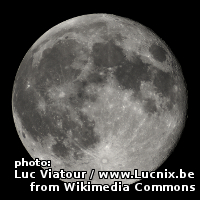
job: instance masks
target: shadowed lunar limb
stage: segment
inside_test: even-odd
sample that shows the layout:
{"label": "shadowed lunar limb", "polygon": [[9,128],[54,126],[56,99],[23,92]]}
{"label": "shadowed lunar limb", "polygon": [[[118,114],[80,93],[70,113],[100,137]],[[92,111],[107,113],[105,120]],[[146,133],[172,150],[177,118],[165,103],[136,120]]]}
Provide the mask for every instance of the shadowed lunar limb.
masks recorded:
{"label": "shadowed lunar limb", "polygon": [[[32,157],[41,159],[52,160],[52,170],[64,169],[66,171],[88,171],[85,181],[88,180],[91,169],[106,171],[134,171],[134,169],[149,171],[157,168],[167,157],[175,145],[173,132],[180,126],[182,115],[182,105],[180,100],[184,89],[182,80],[177,77],[177,63],[171,61],[170,51],[165,52],[154,45],[160,39],[141,25],[120,19],[116,20],[114,16],[104,15],[88,15],[77,19],[67,25],[62,24],[46,34],[44,38],[35,43],[23,59],[14,84],[12,102],[14,119],[20,138]],[[115,179],[100,180],[96,173],[91,183],[114,183]],[[120,180],[124,183],[133,183],[135,180]],[[162,62],[165,58],[164,63],[159,65],[157,61]],[[70,179],[65,181],[74,181]]]}

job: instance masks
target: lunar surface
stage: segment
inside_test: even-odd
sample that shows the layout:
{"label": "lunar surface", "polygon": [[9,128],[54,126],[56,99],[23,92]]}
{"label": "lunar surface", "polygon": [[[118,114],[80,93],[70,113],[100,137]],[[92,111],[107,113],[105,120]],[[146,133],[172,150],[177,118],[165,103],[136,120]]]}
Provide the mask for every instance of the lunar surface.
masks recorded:
{"label": "lunar surface", "polygon": [[88,181],[91,170],[95,168],[95,173],[91,183],[111,184],[117,181],[130,184],[139,180],[131,179],[99,179],[97,171],[130,171],[134,176],[134,169],[138,169],[139,172],[156,170],[167,158],[175,147],[181,134],[181,129],[185,116],[186,103],[187,99],[184,78],[179,64],[169,47],[150,29],[138,23],[128,19],[112,15],[102,14],[92,14],[77,17],[66,21],[52,28],[39,38],[29,50],[22,61],[16,76],[13,88],[12,103],[13,116],[17,131],[23,144],[33,159],[38,158],[42,160],[51,160],[52,170],[57,171],[61,169],[68,171],[87,171],[86,179],[61,179],[66,182],[79,181]]}

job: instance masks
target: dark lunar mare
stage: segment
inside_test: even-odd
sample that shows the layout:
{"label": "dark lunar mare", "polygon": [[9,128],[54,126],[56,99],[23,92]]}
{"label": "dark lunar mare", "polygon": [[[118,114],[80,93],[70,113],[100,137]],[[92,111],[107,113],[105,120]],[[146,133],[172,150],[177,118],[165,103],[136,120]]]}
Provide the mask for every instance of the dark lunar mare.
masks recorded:
{"label": "dark lunar mare", "polygon": [[[92,55],[94,60],[94,64],[98,72],[104,71],[103,72],[108,75],[108,68],[112,68],[118,66],[113,73],[117,80],[120,86],[124,89],[133,90],[134,92],[134,96],[140,98],[141,96],[140,89],[141,81],[153,81],[157,93],[159,93],[161,97],[167,97],[171,100],[167,104],[168,109],[171,109],[176,100],[175,95],[172,91],[173,85],[174,87],[175,81],[172,72],[165,72],[149,64],[142,61],[141,56],[133,52],[131,60],[128,60],[124,54],[122,48],[116,45],[112,39],[105,43],[94,43],[93,48]],[[147,113],[153,113],[157,111],[155,103],[156,102],[149,98],[144,100],[147,102],[144,108]],[[165,53],[160,50],[160,54]],[[153,75],[156,70],[155,78]]]}
{"label": "dark lunar mare", "polygon": [[93,49],[92,54],[94,60],[94,64],[99,71],[103,71],[107,73],[108,73],[108,68],[112,68],[116,66],[118,66],[114,73],[114,75],[117,79],[121,87],[122,85],[123,89],[132,89],[137,92],[139,92],[140,86],[141,81],[149,81],[152,77],[150,71],[149,73],[148,68],[149,64],[143,63],[139,56],[134,53],[133,51],[132,59],[133,57],[133,62],[127,60],[123,52],[123,49],[115,44],[113,40],[111,40],[106,43],[96,43],[93,45]]}
{"label": "dark lunar mare", "polygon": [[[65,82],[71,83],[82,71],[77,69],[77,70],[70,67],[74,60],[74,54],[77,52],[73,52],[75,46],[78,45],[75,41],[69,40],[63,42],[59,42],[49,49],[44,50],[42,58],[37,68],[32,68],[33,59],[32,54],[29,52],[25,57],[21,64],[15,80],[15,92],[13,95],[13,106],[18,114],[23,126],[28,132],[32,138],[34,140],[42,144],[49,134],[55,139],[56,143],[52,145],[52,151],[59,157],[66,158],[74,148],[74,157],[77,159],[83,156],[82,149],[94,148],[95,144],[99,142],[100,139],[94,131],[95,122],[89,120],[87,116],[80,112],[76,112],[83,125],[73,121],[70,117],[70,111],[66,110],[64,111],[54,112],[53,100],[49,98],[47,91],[51,86],[56,87]],[[87,84],[103,81],[101,77],[94,73],[87,79],[89,80],[74,82],[78,92],[75,96],[71,95],[69,99],[70,106],[77,111],[77,108],[81,108],[85,99],[89,99],[95,101],[95,97],[87,97],[84,90]],[[46,101],[47,107],[45,113],[41,114],[36,108],[39,100],[42,98]],[[64,140],[70,141],[69,138],[69,129],[72,133],[71,139],[73,141],[68,143],[68,146],[64,145]],[[58,115],[60,120],[63,120],[62,129],[58,128],[57,124]],[[30,88],[26,89],[27,85],[27,80],[34,80]],[[64,69],[67,65],[68,69]]]}
{"label": "dark lunar mare", "polygon": [[146,100],[145,98],[146,104],[144,106],[144,110],[148,113],[153,113],[157,112],[157,108],[156,105],[155,100],[148,98]]}
{"label": "dark lunar mare", "polygon": [[121,48],[120,47],[115,45],[113,40],[110,40],[106,43],[96,43],[93,45],[92,52],[92,56],[94,61],[94,65],[96,66],[98,70],[103,71],[107,69],[105,68],[108,68],[120,65],[123,61],[124,55]]}

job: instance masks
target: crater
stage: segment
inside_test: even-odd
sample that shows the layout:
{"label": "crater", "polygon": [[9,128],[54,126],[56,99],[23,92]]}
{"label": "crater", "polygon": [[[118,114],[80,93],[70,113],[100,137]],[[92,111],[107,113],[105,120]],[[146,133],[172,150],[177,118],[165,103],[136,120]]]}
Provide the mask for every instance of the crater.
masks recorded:
{"label": "crater", "polygon": [[155,60],[159,62],[164,62],[166,60],[167,56],[167,51],[166,53],[165,49],[158,45],[154,43],[149,47],[149,51]]}
{"label": "crater", "polygon": [[22,135],[25,139],[26,137],[26,136],[22,131]]}
{"label": "crater", "polygon": [[108,160],[106,158],[102,158],[101,162],[104,164],[108,163]]}

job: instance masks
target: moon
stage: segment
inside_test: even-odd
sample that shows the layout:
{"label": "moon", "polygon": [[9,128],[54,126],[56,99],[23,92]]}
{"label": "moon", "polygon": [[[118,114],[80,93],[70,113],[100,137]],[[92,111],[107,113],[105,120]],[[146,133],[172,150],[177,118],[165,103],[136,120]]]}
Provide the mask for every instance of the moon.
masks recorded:
{"label": "moon", "polygon": [[136,168],[139,174],[143,171],[154,171],[167,159],[172,151],[177,145],[185,118],[187,100],[185,84],[180,65],[170,49],[164,41],[149,28],[139,23],[129,19],[109,14],[91,14],[77,17],[63,22],[52,28],[39,38],[28,51],[22,61],[15,77],[12,96],[12,107],[14,122],[20,139],[33,159],[38,158],[42,160],[51,160],[51,167],[54,172],[63,169],[67,171],[87,171],[85,179],[60,179],[65,182],[82,181],[88,182],[91,170],[95,169],[94,177],[91,181],[92,184],[112,184],[116,181],[120,181],[124,184],[132,184],[139,179],[99,179],[97,171],[130,171],[133,176]]}

